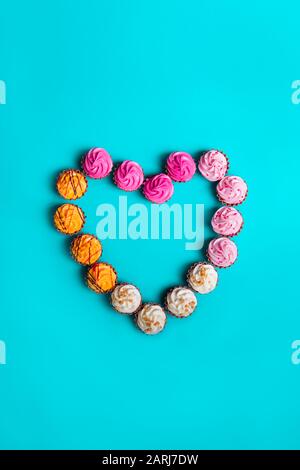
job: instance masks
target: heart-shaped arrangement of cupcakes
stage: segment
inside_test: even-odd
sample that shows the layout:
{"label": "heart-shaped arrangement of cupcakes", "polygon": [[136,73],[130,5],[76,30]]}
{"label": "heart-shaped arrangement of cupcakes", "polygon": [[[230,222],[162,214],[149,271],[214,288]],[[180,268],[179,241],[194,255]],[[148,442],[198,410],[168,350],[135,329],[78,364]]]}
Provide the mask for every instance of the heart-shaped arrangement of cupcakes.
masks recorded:
{"label": "heart-shaped arrangement of cupcakes", "polygon": [[[110,264],[99,261],[102,253],[102,243],[94,235],[83,233],[72,239],[70,250],[75,261],[87,266],[86,281],[89,288],[99,294],[110,294],[111,305],[119,313],[134,316],[137,325],[145,334],[152,335],[162,332],[166,323],[166,311],[178,318],[185,318],[192,314],[198,305],[195,293],[207,294],[216,288],[218,280],[218,273],[216,269],[229,267],[236,261],[238,253],[237,246],[230,238],[239,233],[243,225],[243,216],[234,206],[241,204],[246,198],[248,191],[245,181],[239,176],[226,176],[229,166],[228,157],[218,149],[203,152],[198,163],[199,172],[209,181],[216,182],[216,195],[223,206],[216,211],[211,220],[212,229],[220,236],[210,241],[206,254],[208,261],[195,263],[188,269],[185,286],[176,286],[168,291],[163,306],[153,303],[143,303],[141,293],[135,285],[118,281],[116,271]],[[169,155],[164,172],[145,178],[141,166],[133,161],[126,160],[116,167],[113,172],[113,181],[123,191],[133,191],[141,189],[145,197],[153,203],[161,204],[170,199],[174,191],[174,182],[188,182],[196,172],[196,164],[192,156],[185,152],[174,152]],[[65,170],[58,175],[56,187],[60,195],[67,200],[75,200],[80,198],[86,193],[88,185],[87,177],[99,180],[109,175],[113,169],[113,161],[108,152],[101,148],[92,148],[82,159],[82,171],[75,169]],[[81,231],[85,223],[85,216],[81,208],[74,204],[67,203],[58,207],[54,215],[54,225],[59,232],[68,235],[74,235]]]}

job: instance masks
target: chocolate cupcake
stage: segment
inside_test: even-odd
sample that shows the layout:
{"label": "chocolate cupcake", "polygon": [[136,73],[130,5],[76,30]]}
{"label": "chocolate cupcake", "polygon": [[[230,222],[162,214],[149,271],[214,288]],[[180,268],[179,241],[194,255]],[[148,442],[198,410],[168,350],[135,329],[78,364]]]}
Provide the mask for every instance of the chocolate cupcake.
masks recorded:
{"label": "chocolate cupcake", "polygon": [[187,281],[190,287],[197,292],[201,294],[206,294],[214,290],[217,284],[218,278],[218,273],[212,265],[207,263],[200,262],[192,265],[189,269],[187,275]]}
{"label": "chocolate cupcake", "polygon": [[89,234],[82,234],[73,239],[70,249],[72,257],[79,263],[83,265],[90,265],[95,263],[100,257],[102,253],[102,245],[100,241],[94,236]]}
{"label": "chocolate cupcake", "polygon": [[109,263],[99,262],[101,263],[96,263],[89,268],[87,273],[86,280],[88,287],[95,291],[97,293],[107,293],[111,292],[114,288],[117,282],[117,274],[113,267]]}
{"label": "chocolate cupcake", "polygon": [[114,309],[118,312],[122,314],[127,314],[131,315],[137,312],[141,306],[142,302],[142,298],[139,289],[135,286],[131,284],[122,283],[117,285],[114,289],[111,294],[111,303]]}
{"label": "chocolate cupcake", "polygon": [[171,289],[168,291],[165,301],[165,306],[168,311],[173,315],[179,318],[185,318],[193,313],[197,306],[197,300],[195,295],[192,290],[186,287],[179,286]]}
{"label": "chocolate cupcake", "polygon": [[57,190],[62,197],[69,200],[75,200],[80,198],[84,195],[87,190],[87,186],[88,184],[86,179],[83,173],[78,170],[71,169],[65,170],[59,174],[56,184]]}
{"label": "chocolate cupcake", "polygon": [[71,235],[78,233],[83,227],[85,222],[85,216],[81,208],[73,204],[66,203],[58,207],[54,215],[54,224],[57,230],[64,234]]}
{"label": "chocolate cupcake", "polygon": [[160,333],[164,329],[166,322],[166,315],[164,311],[160,305],[151,303],[148,303],[143,305],[136,315],[136,322],[138,327],[146,334],[150,335],[154,335]]}

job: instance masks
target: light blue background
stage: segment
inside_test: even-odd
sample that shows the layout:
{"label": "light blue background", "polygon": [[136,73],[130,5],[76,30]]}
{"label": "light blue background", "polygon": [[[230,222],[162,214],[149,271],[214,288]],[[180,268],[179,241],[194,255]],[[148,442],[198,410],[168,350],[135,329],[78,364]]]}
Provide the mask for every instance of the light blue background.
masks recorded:
{"label": "light blue background", "polygon": [[[7,365],[0,367],[0,448],[171,448],[300,448],[300,367],[291,363],[291,342],[300,337],[299,292],[299,233],[298,196],[300,107],[291,103],[291,82],[300,78],[299,2],[195,0],[107,1],[91,0],[1,1],[0,77],[7,85],[7,105],[0,106],[1,204],[1,292],[0,337],[7,345]],[[69,257],[67,240],[51,227],[51,212],[62,201],[54,191],[55,176],[60,169],[76,166],[82,152],[92,146],[106,147],[117,161],[126,158],[140,162],[148,174],[160,170],[165,152],[181,149],[194,153],[213,146],[225,150],[231,160],[231,173],[243,176],[250,186],[249,200],[241,207],[246,226],[238,238],[239,260],[232,268],[221,272],[217,291],[199,300],[198,312],[184,322],[170,317],[165,333],[150,338],[136,330],[130,320],[113,312],[105,299],[87,290],[82,280],[83,270]],[[148,301],[158,301],[162,289],[181,283],[187,265],[202,257],[196,252],[185,252],[184,241],[105,241],[103,259],[115,265],[121,279],[136,283]],[[216,204],[210,184],[198,176],[188,185],[177,185],[173,202],[205,203],[207,209],[206,238],[210,237],[209,215]],[[97,220],[95,210],[100,202],[116,202],[120,193],[109,180],[91,183],[88,195],[79,202],[88,215],[87,230],[95,232]],[[131,195],[129,201],[143,202],[141,195]]]}

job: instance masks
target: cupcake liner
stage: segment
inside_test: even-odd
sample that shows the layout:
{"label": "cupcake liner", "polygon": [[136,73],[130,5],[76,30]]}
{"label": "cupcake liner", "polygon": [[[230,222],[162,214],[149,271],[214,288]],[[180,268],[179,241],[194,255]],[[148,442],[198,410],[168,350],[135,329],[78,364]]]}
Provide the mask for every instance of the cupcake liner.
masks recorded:
{"label": "cupcake liner", "polygon": [[[64,170],[63,170],[57,175],[56,180],[56,189],[58,193],[63,199],[68,200],[77,200],[81,198],[87,193],[88,187],[88,181],[83,171],[76,169],[72,168],[68,168]],[[60,176],[64,173],[69,171],[74,171],[80,173],[83,177],[86,183],[86,188],[82,196],[69,198],[65,198],[65,197],[61,195],[58,189],[58,183]]]}
{"label": "cupcake liner", "polygon": [[[132,316],[136,315],[139,310],[140,310],[142,305],[143,305],[142,296],[141,296],[141,300],[140,304],[137,309],[133,312],[129,313],[125,313],[121,312],[114,307],[111,300],[111,295],[109,301],[112,308],[114,310],[119,314],[125,316]],[[139,291],[140,295],[141,295],[141,292],[139,288],[133,284],[129,282],[120,282],[122,283],[117,283],[114,288],[111,292],[112,293],[115,288],[119,286],[127,285],[131,285],[133,286]]]}
{"label": "cupcake liner", "polygon": [[[144,302],[146,303],[142,303],[140,308],[139,309],[132,317],[135,323],[135,324],[139,331],[148,336],[152,336],[150,334],[146,333],[139,327],[137,323],[137,319],[138,313],[142,310],[145,305],[152,305],[156,306],[159,305],[164,311],[164,309],[159,303],[149,302]],[[164,326],[161,332],[165,329],[167,322],[167,316],[166,314],[166,318]]]}
{"label": "cupcake liner", "polygon": [[172,288],[168,289],[165,296],[164,301],[164,308],[167,312],[167,313],[176,318],[181,320],[190,317],[197,309],[198,305],[198,301],[197,300],[197,304],[194,310],[189,314],[185,316],[178,316],[176,315],[168,309],[167,302],[167,298],[168,294],[172,292],[175,288],[182,288],[191,290],[193,293],[197,291],[195,291],[188,285],[184,286],[180,285],[181,286],[177,285]]}
{"label": "cupcake liner", "polygon": [[101,264],[104,264],[108,266],[112,269],[116,276],[116,282],[113,288],[109,289],[111,290],[104,291],[101,289],[99,287],[95,282],[95,284],[97,287],[98,291],[97,291],[93,289],[88,285],[88,281],[87,276],[88,278],[88,272],[90,268],[91,268],[99,262],[96,262],[89,266],[87,266],[87,271],[85,275],[85,280],[86,284],[89,289],[97,294],[108,294],[112,292],[117,284],[118,277],[117,272],[114,267],[110,264],[106,262],[102,262],[101,260]]}
{"label": "cupcake liner", "polygon": [[83,220],[83,224],[81,228],[78,231],[70,233],[67,233],[57,227],[54,220],[55,215],[58,208],[66,204],[68,205],[68,202],[57,207],[54,214],[53,219],[54,226],[57,231],[65,235],[72,236],[78,234],[83,228],[85,224],[86,220],[86,216],[83,210],[78,206],[70,203],[69,205],[73,206],[77,208],[82,212]]}
{"label": "cupcake liner", "polygon": [[78,264],[89,267],[98,262],[98,261],[101,257],[103,253],[103,247],[102,243],[95,235],[88,233],[83,233],[80,235],[87,235],[91,236],[95,238],[100,242],[101,248],[101,252],[98,259],[94,263],[88,264],[80,262],[75,258],[73,254],[72,249],[73,244],[76,239],[76,237],[73,238],[70,244],[69,250],[72,258]]}

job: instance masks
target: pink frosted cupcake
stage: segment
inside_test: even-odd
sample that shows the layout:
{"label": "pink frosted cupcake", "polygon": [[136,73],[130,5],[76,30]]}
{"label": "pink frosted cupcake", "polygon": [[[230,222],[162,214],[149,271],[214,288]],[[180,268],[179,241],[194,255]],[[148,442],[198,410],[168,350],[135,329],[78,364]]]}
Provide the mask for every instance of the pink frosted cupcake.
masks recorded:
{"label": "pink frosted cupcake", "polygon": [[221,235],[231,237],[237,235],[240,231],[243,225],[243,218],[240,212],[236,209],[232,207],[225,206],[218,209],[213,216],[211,222],[212,227],[215,232]]}
{"label": "pink frosted cupcake", "polygon": [[248,191],[247,185],[245,181],[241,177],[237,176],[225,176],[218,184],[216,189],[217,191],[217,195],[220,201],[228,205],[237,205],[242,203],[246,199]]}
{"label": "pink frosted cupcake", "polygon": [[221,180],[225,175],[229,167],[229,163],[227,158],[225,154],[217,150],[211,150],[204,153],[201,157],[199,161],[198,166],[199,170],[204,177],[208,180],[213,182]]}
{"label": "pink frosted cupcake", "polygon": [[172,197],[174,191],[174,187],[171,178],[167,175],[162,173],[153,176],[146,179],[143,186],[143,192],[145,197],[152,202],[159,204],[164,203]]}
{"label": "pink frosted cupcake", "polygon": [[221,238],[216,238],[212,240],[209,244],[207,252],[207,256],[211,263],[216,266],[221,268],[225,268],[230,266],[236,261],[238,253],[237,247],[233,241],[228,238],[224,237],[219,237]]}
{"label": "pink frosted cupcake", "polygon": [[91,148],[84,158],[83,157],[82,166],[83,170],[88,177],[96,179],[101,179],[107,176],[111,172],[113,164],[111,157],[105,149],[101,148]]}
{"label": "pink frosted cupcake", "polygon": [[176,182],[187,182],[192,178],[195,173],[196,169],[196,165],[191,155],[185,152],[174,152],[169,155],[167,160],[166,167],[167,174]]}
{"label": "pink frosted cupcake", "polygon": [[142,184],[144,180],[144,175],[143,171],[141,167],[138,163],[129,160],[125,160],[117,167],[114,173],[114,181],[117,186],[121,189],[127,191],[134,191],[138,189]]}

